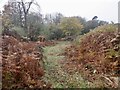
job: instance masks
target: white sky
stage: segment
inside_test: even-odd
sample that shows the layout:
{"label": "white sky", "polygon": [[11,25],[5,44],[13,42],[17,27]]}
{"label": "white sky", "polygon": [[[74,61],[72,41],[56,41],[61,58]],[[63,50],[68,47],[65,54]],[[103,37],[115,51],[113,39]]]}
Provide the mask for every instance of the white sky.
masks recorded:
{"label": "white sky", "polygon": [[[63,14],[65,16],[79,16],[84,17],[88,20],[92,19],[95,15],[98,16],[99,21],[100,20],[110,21],[109,22],[111,21],[118,22],[118,3],[120,0],[36,0],[39,4],[41,7],[41,13],[43,14],[50,13],[59,12]],[[2,4],[8,0],[0,0],[0,8],[4,5]]]}

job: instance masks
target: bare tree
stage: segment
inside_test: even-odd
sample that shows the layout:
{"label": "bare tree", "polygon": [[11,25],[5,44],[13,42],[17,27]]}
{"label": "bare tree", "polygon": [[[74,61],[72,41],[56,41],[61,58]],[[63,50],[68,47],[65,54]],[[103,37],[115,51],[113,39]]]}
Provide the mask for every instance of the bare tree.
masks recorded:
{"label": "bare tree", "polygon": [[[32,4],[33,4],[34,0],[32,0],[29,2],[25,2],[25,0],[19,0],[21,1],[17,0],[9,0],[8,3],[10,6],[11,9],[12,7],[12,11],[13,19],[15,19],[14,15],[16,14],[20,17],[16,17],[19,18],[19,22],[21,27],[24,27],[25,31],[27,31],[27,26],[28,28],[27,23],[27,17]],[[18,22],[18,21],[17,20],[17,22]]]}
{"label": "bare tree", "polygon": [[22,0],[21,1],[22,8],[23,10],[24,22],[24,29],[27,30],[27,17],[29,10],[31,6],[34,1],[34,0],[29,1],[31,2],[25,2]]}
{"label": "bare tree", "polygon": [[23,26],[22,21],[22,11],[21,4],[22,3],[18,2],[18,6],[19,16],[20,26],[22,27]]}

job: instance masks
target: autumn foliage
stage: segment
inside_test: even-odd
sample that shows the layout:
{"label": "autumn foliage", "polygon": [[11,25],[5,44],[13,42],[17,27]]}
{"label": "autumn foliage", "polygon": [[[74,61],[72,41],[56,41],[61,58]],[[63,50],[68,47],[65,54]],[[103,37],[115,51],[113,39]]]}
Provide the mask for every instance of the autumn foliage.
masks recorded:
{"label": "autumn foliage", "polygon": [[[93,83],[95,83],[99,86],[97,87],[117,87],[118,83],[116,80],[117,79],[112,77],[118,77],[116,76],[120,75],[120,62],[119,64],[120,56],[120,46],[119,48],[120,42],[120,35],[116,32],[116,28],[113,28],[113,26],[103,26],[99,28],[97,28],[101,30],[93,31],[92,31],[80,39],[81,40],[79,45],[73,45],[69,47],[66,48],[65,55],[67,57],[68,61],[69,67],[66,68],[68,68],[72,65],[74,64],[76,66],[72,68],[78,67],[76,68],[83,74],[84,78]],[[118,41],[115,41],[118,43],[115,43],[114,39],[116,39],[116,37]],[[110,30],[113,29],[115,30]],[[73,63],[70,63],[71,62]],[[96,81],[98,82],[95,82]]]}
{"label": "autumn foliage", "polygon": [[48,88],[51,86],[47,84],[40,78],[44,75],[44,70],[41,63],[43,62],[43,57],[42,50],[41,46],[35,43],[31,42],[21,42],[15,38],[11,36],[4,35],[3,37],[2,48],[2,79],[2,87],[5,88],[9,89],[18,88]]}

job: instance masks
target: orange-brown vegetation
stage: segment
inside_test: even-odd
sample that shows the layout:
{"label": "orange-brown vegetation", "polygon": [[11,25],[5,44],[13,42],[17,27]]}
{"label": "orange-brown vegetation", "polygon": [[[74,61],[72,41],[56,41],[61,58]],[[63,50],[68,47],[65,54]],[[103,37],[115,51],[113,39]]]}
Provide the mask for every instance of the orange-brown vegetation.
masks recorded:
{"label": "orange-brown vegetation", "polygon": [[66,48],[65,55],[67,59],[67,62],[65,66],[68,70],[69,68],[73,69],[77,67],[77,71],[78,70],[82,73],[83,77],[89,81],[98,85],[98,87],[118,87],[118,80],[116,78],[119,74],[120,76],[120,61],[119,63],[120,57],[120,34],[118,34],[117,35],[116,30],[110,31],[105,30],[107,31],[102,32],[97,31],[90,34],[85,35],[81,40],[79,45],[73,45],[69,47]]}
{"label": "orange-brown vegetation", "polygon": [[51,86],[47,84],[40,78],[44,75],[44,70],[40,62],[42,62],[43,58],[42,50],[41,46],[33,42],[22,42],[11,36],[5,35],[3,36],[2,49],[2,81],[2,87],[5,88],[9,89],[18,88],[48,88]]}

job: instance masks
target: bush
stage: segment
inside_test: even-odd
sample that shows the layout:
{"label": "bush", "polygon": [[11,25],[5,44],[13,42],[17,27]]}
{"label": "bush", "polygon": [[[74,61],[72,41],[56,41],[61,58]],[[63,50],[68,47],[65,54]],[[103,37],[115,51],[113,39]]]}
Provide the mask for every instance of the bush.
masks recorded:
{"label": "bush", "polygon": [[27,35],[22,27],[17,27],[15,26],[11,29],[14,30],[19,34],[21,35],[19,36],[27,36]]}
{"label": "bush", "polygon": [[15,38],[11,36],[5,36],[7,35],[3,36],[2,50],[2,64],[3,68],[2,79],[3,77],[2,84],[2,88],[10,89],[27,88],[46,88],[51,87],[45,83],[41,78],[44,74],[44,71],[40,62],[42,62],[43,58],[42,49],[40,49],[38,45],[32,42],[26,43],[28,42],[21,42]]}
{"label": "bush", "polygon": [[[74,62],[77,62],[77,64],[75,63],[76,66],[80,71],[83,75],[83,77],[88,79],[89,81],[94,83],[95,85],[97,82],[98,86],[105,87],[118,87],[118,85],[116,83],[115,79],[112,81],[110,81],[112,76],[116,75],[116,68],[119,69],[119,66],[118,61],[120,58],[120,48],[118,51],[112,50],[114,49],[114,45],[112,45],[111,40],[116,37],[117,27],[113,25],[107,25],[105,26],[101,26],[97,28],[96,29],[91,31],[87,34],[82,37],[81,38],[79,44],[80,45],[74,45],[70,47],[69,46],[66,50],[65,56],[66,55],[68,59],[68,61],[73,62],[72,64],[74,64]],[[107,77],[109,80],[108,82],[106,79]],[[105,78],[101,80],[101,78]],[[117,55],[117,59],[116,57]],[[112,60],[109,60],[110,59]],[[106,76],[107,75],[109,76]]]}
{"label": "bush", "polygon": [[57,40],[63,37],[63,33],[60,29],[56,29],[56,30],[51,31],[49,38],[51,40],[57,39],[55,40]]}
{"label": "bush", "polygon": [[63,37],[64,37],[63,31],[58,28],[60,27],[53,25],[55,24],[50,24],[52,25],[46,25],[44,29],[41,33],[43,35],[45,35],[47,40],[52,40],[56,39],[57,40]]}
{"label": "bush", "polygon": [[85,34],[89,32],[91,32],[89,31],[94,29],[95,31],[95,27],[96,28],[103,25],[107,25],[109,23],[105,21],[95,20],[89,20],[91,21],[87,21],[85,24],[85,27],[84,28],[81,32],[81,34]]}

